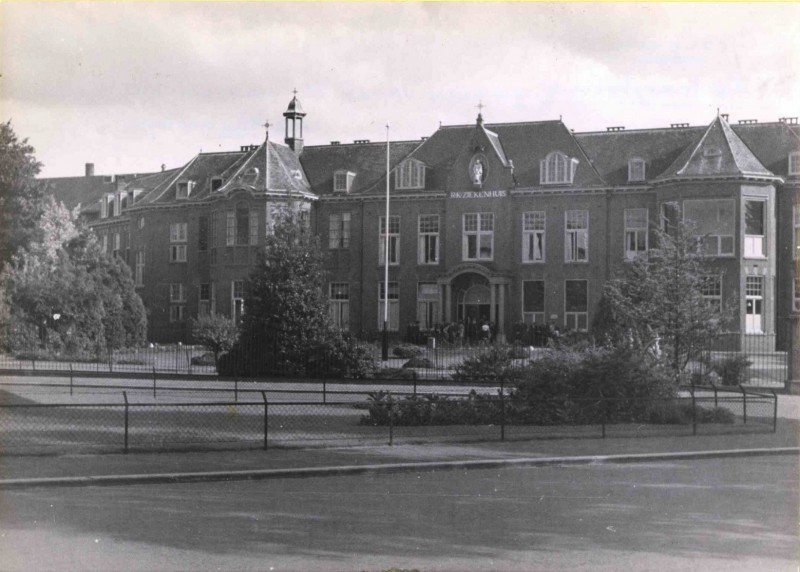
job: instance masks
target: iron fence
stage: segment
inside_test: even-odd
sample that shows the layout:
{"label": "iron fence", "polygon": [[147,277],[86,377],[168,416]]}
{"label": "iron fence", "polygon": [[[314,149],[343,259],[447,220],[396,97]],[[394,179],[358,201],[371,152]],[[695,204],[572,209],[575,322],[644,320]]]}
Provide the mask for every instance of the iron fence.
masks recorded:
{"label": "iron fence", "polygon": [[184,400],[140,401],[126,391],[105,394],[103,400],[93,394],[94,401],[77,403],[36,403],[18,396],[0,405],[0,454],[31,454],[85,451],[120,452],[301,446],[353,445],[369,443],[395,443],[552,438],[601,438],[614,436],[685,435],[776,431],[777,425],[777,393],[736,388],[703,387],[684,390],[679,395],[665,399],[604,398],[576,399],[567,397],[522,405],[500,390],[496,395],[451,399],[436,394],[394,395],[389,393],[347,394],[347,399],[326,399],[318,394],[308,401],[272,399],[266,390],[254,390],[242,395],[242,399],[198,402]]}

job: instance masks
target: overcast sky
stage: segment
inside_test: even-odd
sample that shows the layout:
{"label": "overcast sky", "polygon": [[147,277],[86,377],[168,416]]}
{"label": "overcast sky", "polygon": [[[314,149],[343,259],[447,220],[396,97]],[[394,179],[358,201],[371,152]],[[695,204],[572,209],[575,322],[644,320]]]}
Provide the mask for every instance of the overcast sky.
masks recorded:
{"label": "overcast sky", "polygon": [[283,113],[296,87],[306,115],[305,145],[357,139],[383,140],[388,120],[393,141],[430,135],[440,125],[473,123],[481,99],[487,123],[562,119],[577,132],[624,124],[628,129],[664,126],[674,122],[709,124],[719,108],[733,120],[756,118],[763,122],[800,114],[800,4],[609,4],[295,3],[14,3],[0,3],[2,55],[0,115],[35,146],[46,176],[82,176],[84,162],[94,162],[98,174],[150,171],[182,165],[199,151],[227,150],[262,141],[264,119],[272,120],[271,139],[284,140]]}

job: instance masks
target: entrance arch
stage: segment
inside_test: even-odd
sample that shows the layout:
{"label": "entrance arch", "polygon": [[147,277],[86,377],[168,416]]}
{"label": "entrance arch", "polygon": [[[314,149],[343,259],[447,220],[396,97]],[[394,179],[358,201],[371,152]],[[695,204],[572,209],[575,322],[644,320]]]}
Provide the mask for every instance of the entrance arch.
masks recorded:
{"label": "entrance arch", "polygon": [[444,323],[469,321],[479,326],[485,321],[494,323],[500,340],[504,339],[506,311],[506,291],[510,283],[509,277],[492,271],[484,265],[473,263],[462,263],[453,268],[445,275],[438,279],[438,284],[443,288],[440,292]]}

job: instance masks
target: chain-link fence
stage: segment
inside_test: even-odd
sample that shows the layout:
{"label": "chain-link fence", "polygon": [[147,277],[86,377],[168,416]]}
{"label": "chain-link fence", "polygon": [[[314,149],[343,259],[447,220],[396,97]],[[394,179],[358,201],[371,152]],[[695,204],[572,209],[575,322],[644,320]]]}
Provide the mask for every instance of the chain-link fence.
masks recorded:
{"label": "chain-link fence", "polygon": [[70,404],[38,403],[16,396],[0,405],[0,452],[7,454],[35,454],[43,452],[101,451],[114,452],[346,445],[373,443],[395,443],[552,438],[570,438],[659,435],[691,435],[775,431],[777,426],[777,394],[755,391],[706,388],[685,391],[673,398],[653,400],[618,398],[574,399],[567,397],[523,404],[504,394],[449,398],[434,394],[397,396],[387,392],[345,394],[348,399],[328,399],[309,391],[313,401],[271,399],[265,389],[243,392],[239,400],[197,402],[172,399],[160,402],[138,400],[126,392],[105,393],[103,400]]}

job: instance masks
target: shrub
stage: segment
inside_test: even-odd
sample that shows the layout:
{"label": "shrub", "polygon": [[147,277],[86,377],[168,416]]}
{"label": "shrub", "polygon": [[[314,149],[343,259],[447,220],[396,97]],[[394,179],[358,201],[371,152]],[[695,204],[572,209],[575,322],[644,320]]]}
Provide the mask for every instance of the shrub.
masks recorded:
{"label": "shrub", "polygon": [[413,357],[404,364],[403,364],[402,368],[406,369],[411,368],[422,368],[431,369],[435,367],[433,363],[430,359],[424,357],[416,356],[418,357]]}
{"label": "shrub", "polygon": [[412,396],[397,400],[384,391],[371,394],[368,399],[368,413],[359,420],[362,425],[388,425],[391,417],[392,424],[400,426],[457,425],[468,425],[498,423],[500,419],[500,402],[497,396],[478,395],[473,390],[466,399],[452,399],[434,394],[426,396]]}
{"label": "shrub", "polygon": [[401,344],[395,347],[394,347],[392,352],[396,357],[403,358],[413,358],[418,356],[424,353],[424,348],[411,344]]}
{"label": "shrub", "polygon": [[734,386],[746,383],[749,378],[749,373],[748,369],[752,362],[748,360],[745,355],[737,354],[737,355],[724,358],[711,364],[712,371],[718,375],[723,385],[730,386]]}
{"label": "shrub", "polygon": [[196,320],[192,320],[192,335],[195,340],[209,350],[213,358],[213,363],[209,364],[194,364],[197,365],[216,365],[220,355],[231,350],[237,338],[238,333],[235,321],[220,315],[214,314],[207,315],[198,317]]}
{"label": "shrub", "polygon": [[468,358],[455,367],[455,371],[452,376],[454,380],[466,382],[503,380],[508,381],[513,380],[519,376],[519,367],[513,364],[514,349],[509,346],[495,345],[474,356]]}
{"label": "shrub", "polygon": [[417,372],[411,369],[395,368],[380,368],[375,371],[374,375],[375,379],[392,380],[413,380],[417,378]]}

